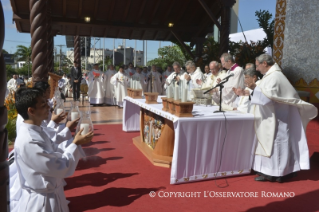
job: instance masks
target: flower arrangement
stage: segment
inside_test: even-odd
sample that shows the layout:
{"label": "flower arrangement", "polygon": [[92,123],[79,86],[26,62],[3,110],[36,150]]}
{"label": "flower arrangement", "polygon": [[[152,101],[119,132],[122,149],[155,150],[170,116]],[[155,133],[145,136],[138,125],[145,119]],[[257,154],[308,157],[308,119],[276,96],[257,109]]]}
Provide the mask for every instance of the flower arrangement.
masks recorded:
{"label": "flower arrangement", "polygon": [[6,126],[8,132],[8,136],[9,144],[10,144],[15,140],[16,136],[16,124],[17,116],[18,114],[15,106],[15,102],[14,93],[12,92],[11,91],[5,100],[5,104],[4,105],[6,106],[8,113],[8,122]]}

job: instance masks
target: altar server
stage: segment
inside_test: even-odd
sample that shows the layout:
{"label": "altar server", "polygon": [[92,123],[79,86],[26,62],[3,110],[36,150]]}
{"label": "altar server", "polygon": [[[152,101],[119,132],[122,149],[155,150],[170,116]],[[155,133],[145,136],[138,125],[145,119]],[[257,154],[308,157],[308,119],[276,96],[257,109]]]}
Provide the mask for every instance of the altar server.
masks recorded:
{"label": "altar server", "polygon": [[57,147],[43,131],[41,127],[42,121],[46,119],[49,111],[49,107],[46,100],[38,89],[33,89],[27,88],[18,90],[16,97],[16,107],[18,112],[25,120],[20,129],[15,142],[15,160],[22,190],[21,197],[18,202],[16,211],[20,212],[31,211],[69,211],[68,206],[68,202],[65,197],[63,189],[63,178],[71,176],[74,172],[78,162],[81,157],[80,145],[85,144],[90,142],[93,136],[93,131],[81,136],[82,130],[76,135],[72,143],[66,149],[64,153],[56,152]]}
{"label": "altar server", "polygon": [[125,74],[123,65],[119,69],[119,71],[111,78],[110,82],[114,85],[115,89],[115,99],[116,103],[119,107],[123,107],[123,101],[125,97],[126,95],[127,97],[127,88],[129,85],[129,77]]}
{"label": "altar server", "polygon": [[157,70],[155,65],[152,65],[152,67],[151,71],[148,75],[148,92],[156,92],[160,94],[162,93],[162,81],[161,83],[162,76]]}
{"label": "altar server", "polygon": [[109,105],[113,105],[115,104],[114,99],[114,86],[110,81],[113,76],[117,73],[113,65],[110,65],[108,70],[105,72],[104,77],[103,85],[105,93],[105,96],[104,103]]}
{"label": "altar server", "polygon": [[98,65],[98,63],[97,63],[93,65],[93,70],[90,71],[88,75],[88,95],[90,104],[95,105],[104,103],[104,99],[105,93],[103,87],[104,76],[103,72],[99,70]]}
{"label": "altar server", "polygon": [[[240,67],[236,64],[232,55],[228,53],[224,53],[221,57],[221,62],[223,67],[227,69],[228,69],[226,78],[229,74],[233,74],[233,76],[229,78],[228,82],[225,83],[222,92],[222,103],[230,108],[236,107],[235,106],[235,101],[237,97],[237,96],[233,90],[233,87],[237,88],[240,87],[240,88],[244,88],[244,69]],[[220,101],[220,97],[219,88],[218,88],[213,91],[213,92],[212,98],[218,105]],[[219,78],[217,80],[218,84],[219,82],[224,79]]]}
{"label": "altar server", "polygon": [[301,100],[296,91],[282,72],[279,66],[275,63],[270,55],[263,54],[256,58],[256,69],[264,75],[258,86],[256,84],[252,87],[253,91],[253,95],[251,101],[251,111],[255,117],[255,126],[257,140],[257,144],[253,168],[260,176],[255,178],[256,181],[273,181],[282,182],[294,176],[296,171],[309,169],[309,155],[305,131],[309,121],[317,116],[317,108],[310,104]]}

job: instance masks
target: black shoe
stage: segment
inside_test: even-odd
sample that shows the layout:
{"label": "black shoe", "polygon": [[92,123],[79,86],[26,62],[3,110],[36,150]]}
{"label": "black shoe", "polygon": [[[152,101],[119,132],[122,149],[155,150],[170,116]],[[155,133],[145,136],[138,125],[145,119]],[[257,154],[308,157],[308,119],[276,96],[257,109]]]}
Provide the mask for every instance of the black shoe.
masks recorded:
{"label": "black shoe", "polygon": [[264,176],[259,176],[255,178],[255,181],[262,181],[260,182],[268,181]]}
{"label": "black shoe", "polygon": [[276,182],[281,183],[285,182],[284,181],[284,177],[277,177],[276,180]]}

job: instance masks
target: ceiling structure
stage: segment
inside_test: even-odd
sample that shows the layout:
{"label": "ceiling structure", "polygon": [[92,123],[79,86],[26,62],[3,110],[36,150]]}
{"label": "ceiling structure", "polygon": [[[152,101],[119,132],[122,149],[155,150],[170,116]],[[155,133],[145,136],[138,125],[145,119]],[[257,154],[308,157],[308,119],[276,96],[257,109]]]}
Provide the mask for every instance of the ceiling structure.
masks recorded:
{"label": "ceiling structure", "polygon": [[[178,40],[176,36],[184,42],[192,42],[194,38],[203,38],[209,33],[213,32],[214,22],[220,28],[220,24],[216,20],[220,18],[222,11],[222,4],[226,1],[230,1],[232,5],[236,2],[233,0],[226,0],[222,1],[218,0],[53,0],[49,0],[52,23],[52,32],[56,35],[72,35],[115,38],[146,40],[173,41]],[[30,16],[29,1],[23,0],[11,0],[13,12],[13,19],[19,32],[26,33],[30,33]],[[90,17],[90,22],[86,23],[84,17]],[[169,23],[174,23],[173,27],[168,26]]]}

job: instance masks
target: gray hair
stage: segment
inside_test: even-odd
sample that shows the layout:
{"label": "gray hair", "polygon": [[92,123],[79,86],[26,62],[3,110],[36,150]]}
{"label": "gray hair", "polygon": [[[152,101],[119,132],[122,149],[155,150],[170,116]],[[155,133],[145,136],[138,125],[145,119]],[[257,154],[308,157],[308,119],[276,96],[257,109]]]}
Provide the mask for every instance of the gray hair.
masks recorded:
{"label": "gray hair", "polygon": [[189,62],[188,60],[185,64],[185,67],[196,67],[195,63],[194,62],[189,60]]}
{"label": "gray hair", "polygon": [[246,66],[247,68],[247,65],[250,66],[249,68],[257,69],[255,68],[255,64],[251,63],[247,63]]}
{"label": "gray hair", "polygon": [[176,61],[172,64],[172,66],[176,66],[181,67],[180,63]]}
{"label": "gray hair", "polygon": [[224,58],[225,63],[226,62],[230,61],[234,63],[235,62],[233,56],[231,54],[227,53],[223,53],[220,58]]}
{"label": "gray hair", "polygon": [[244,75],[247,75],[251,77],[256,76],[258,80],[258,72],[255,70],[256,69],[251,67],[249,68],[244,71]]}
{"label": "gray hair", "polygon": [[209,66],[214,63],[216,67],[219,67],[220,64],[216,61],[211,61],[209,64]]}
{"label": "gray hair", "polygon": [[271,66],[274,65],[275,62],[274,61],[272,57],[268,54],[261,54],[260,56],[256,57],[256,60],[260,63],[266,62],[267,64],[267,65]]}

